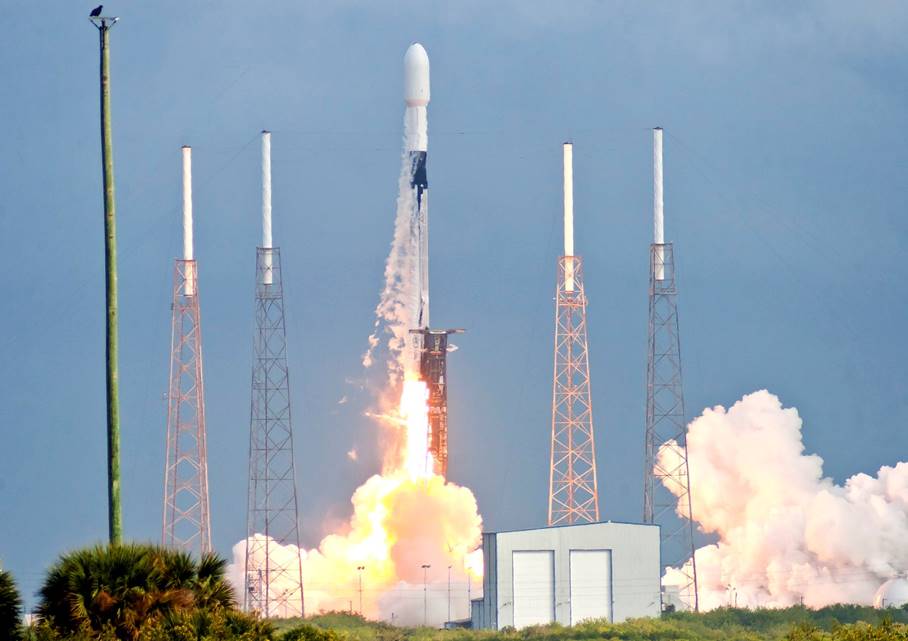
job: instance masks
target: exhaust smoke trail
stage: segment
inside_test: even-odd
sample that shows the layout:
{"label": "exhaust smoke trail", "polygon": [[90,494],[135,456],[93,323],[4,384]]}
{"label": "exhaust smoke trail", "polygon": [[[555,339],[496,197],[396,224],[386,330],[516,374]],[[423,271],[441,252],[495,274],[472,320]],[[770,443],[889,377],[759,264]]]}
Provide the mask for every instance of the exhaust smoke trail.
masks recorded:
{"label": "exhaust smoke trail", "polygon": [[[414,180],[414,149],[420,149],[423,174],[427,136],[424,104],[413,106],[408,99],[402,160],[393,237],[384,272],[384,283],[375,312],[376,320],[363,361],[365,367],[373,366],[378,352],[384,354],[388,385],[377,401],[378,411],[368,413],[382,424],[383,469],[360,486],[351,498],[354,513],[342,529],[324,537],[316,548],[302,551],[306,613],[358,609],[361,597],[364,617],[402,624],[428,624],[438,626],[447,619],[449,572],[452,586],[452,619],[469,617],[468,582],[475,587],[482,574],[481,534],[482,522],[473,492],[448,481],[433,471],[429,452],[428,387],[420,378],[418,361],[413,358],[411,329],[422,327],[428,316],[427,269],[423,233],[425,218],[419,219],[425,205],[424,180]],[[246,542],[242,540],[234,546],[230,576],[235,586],[243,586]],[[300,612],[278,612],[281,617],[299,616]],[[272,591],[280,593],[278,582],[272,577]],[[291,546],[286,554],[296,554]]]}
{"label": "exhaust smoke trail", "polygon": [[[885,580],[904,574],[908,561],[908,462],[880,468],[875,477],[859,472],[840,485],[823,476],[822,457],[804,452],[801,418],[795,408],[784,408],[779,398],[764,390],[747,395],[728,409],[716,405],[691,422],[687,437],[694,515],[701,531],[718,537],[718,541],[695,551],[701,609],[712,609],[736,602],[741,607],[783,607],[802,603],[810,608],[837,603],[871,604],[875,592]],[[662,582],[674,586],[684,580],[678,571],[669,569]],[[671,456],[672,448],[665,448],[660,455]]]}
{"label": "exhaust smoke trail", "polygon": [[[407,152],[403,152],[401,160],[401,169],[393,238],[385,266],[384,277],[385,281],[375,313],[374,331],[368,338],[369,346],[362,359],[364,367],[370,367],[374,364],[375,350],[380,347],[383,335],[387,337],[386,347],[388,354],[386,364],[389,376],[389,385],[393,387],[399,384],[406,369],[412,366],[406,347],[410,339],[409,330],[415,327],[418,297],[417,280],[419,251],[413,223],[415,200],[410,184],[410,162]],[[405,127],[409,124],[405,118]]]}

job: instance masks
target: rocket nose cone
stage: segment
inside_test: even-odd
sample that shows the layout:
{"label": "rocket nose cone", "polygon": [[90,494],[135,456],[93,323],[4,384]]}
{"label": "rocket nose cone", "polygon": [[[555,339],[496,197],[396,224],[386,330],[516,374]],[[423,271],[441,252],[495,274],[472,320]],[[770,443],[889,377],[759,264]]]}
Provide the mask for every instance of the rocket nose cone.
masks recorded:
{"label": "rocket nose cone", "polygon": [[420,43],[414,43],[408,49],[404,58],[404,98],[408,106],[426,106],[430,99],[429,60],[425,49]]}

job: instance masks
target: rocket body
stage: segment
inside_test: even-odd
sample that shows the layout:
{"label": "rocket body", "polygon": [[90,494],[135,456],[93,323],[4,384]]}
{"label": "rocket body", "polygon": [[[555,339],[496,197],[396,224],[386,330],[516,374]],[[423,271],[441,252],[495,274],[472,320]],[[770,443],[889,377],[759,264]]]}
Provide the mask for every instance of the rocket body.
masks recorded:
{"label": "rocket body", "polygon": [[[416,243],[417,264],[416,268],[417,292],[415,323],[416,328],[428,328],[430,324],[429,313],[428,227],[428,201],[427,156],[428,137],[427,126],[427,107],[430,97],[429,62],[427,53],[421,44],[415,43],[407,49],[404,60],[404,97],[406,105],[405,120],[405,144],[410,176],[410,186],[412,193],[411,229]],[[421,336],[415,336],[420,343],[416,348],[421,348]]]}

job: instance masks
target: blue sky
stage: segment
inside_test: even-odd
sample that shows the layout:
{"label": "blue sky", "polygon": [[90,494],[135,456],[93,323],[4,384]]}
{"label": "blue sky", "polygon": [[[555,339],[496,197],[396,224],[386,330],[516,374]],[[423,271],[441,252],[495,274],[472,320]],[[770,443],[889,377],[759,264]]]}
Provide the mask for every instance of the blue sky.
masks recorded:
{"label": "blue sky", "polygon": [[[129,538],[157,540],[160,528],[172,265],[180,246],[180,145],[194,146],[196,254],[200,263],[214,544],[224,554],[244,535],[254,253],[259,237],[259,130],[273,130],[275,240],[284,258],[302,526],[308,546],[347,516],[351,491],[378,468],[377,428],[361,414],[371,399],[360,387],[375,382],[361,367],[391,236],[402,129],[402,56],[411,41],[424,43],[432,63],[432,101],[429,111],[433,322],[468,328],[450,362],[451,478],[474,489],[488,529],[534,526],[545,522],[554,284],[560,242],[560,142],[575,141],[576,251],[584,257],[589,309],[592,380],[603,516],[618,520],[640,519],[648,247],[651,230],[651,126],[665,126],[666,238],[676,242],[687,405],[691,415],[765,386],[803,414],[806,447],[826,459],[826,473],[837,479],[906,459],[908,411],[906,389],[906,221],[908,6],[895,2],[459,2],[329,3],[115,2],[107,8],[122,18],[112,34],[114,135],[119,223],[124,521]],[[0,561],[20,578],[30,605],[44,569],[59,552],[105,538],[103,267],[96,33],[85,17],[92,6],[52,1],[22,14],[2,13],[4,95],[0,109],[7,136],[0,159],[0,285],[2,292],[0,390]],[[359,461],[344,456],[355,445]]]}

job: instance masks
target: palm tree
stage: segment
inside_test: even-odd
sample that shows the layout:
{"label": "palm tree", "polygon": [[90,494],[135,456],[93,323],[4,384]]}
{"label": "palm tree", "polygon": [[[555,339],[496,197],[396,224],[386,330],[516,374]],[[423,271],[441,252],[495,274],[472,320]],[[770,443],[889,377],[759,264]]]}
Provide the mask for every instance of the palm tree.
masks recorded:
{"label": "palm tree", "polygon": [[227,561],[211,553],[207,553],[202,556],[197,567],[194,592],[197,606],[208,609],[225,609],[235,607],[236,603],[235,596],[232,586],[226,579],[226,573]]}
{"label": "palm tree", "polygon": [[12,575],[8,572],[0,570],[0,638],[12,641],[19,641],[22,637],[22,603]]}
{"label": "palm tree", "polygon": [[225,576],[226,562],[208,554],[197,562],[187,553],[150,545],[124,544],[114,546],[102,545],[65,554],[51,568],[39,593],[41,600],[37,611],[39,619],[62,634],[97,633],[110,628],[122,641],[136,641],[142,632],[168,616],[191,613],[195,611],[234,607],[234,593]]}

